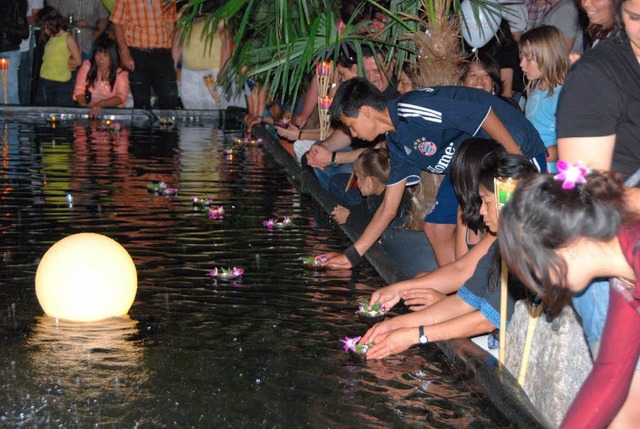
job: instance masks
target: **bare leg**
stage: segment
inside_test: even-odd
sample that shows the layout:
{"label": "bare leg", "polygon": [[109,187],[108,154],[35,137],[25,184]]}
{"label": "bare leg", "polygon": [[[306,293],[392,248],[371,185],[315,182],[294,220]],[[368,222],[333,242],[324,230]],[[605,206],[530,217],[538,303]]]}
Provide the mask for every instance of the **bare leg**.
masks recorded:
{"label": "bare leg", "polygon": [[456,224],[439,224],[424,222],[424,231],[433,249],[439,267],[441,267],[454,261],[455,259],[455,237],[454,235]]}

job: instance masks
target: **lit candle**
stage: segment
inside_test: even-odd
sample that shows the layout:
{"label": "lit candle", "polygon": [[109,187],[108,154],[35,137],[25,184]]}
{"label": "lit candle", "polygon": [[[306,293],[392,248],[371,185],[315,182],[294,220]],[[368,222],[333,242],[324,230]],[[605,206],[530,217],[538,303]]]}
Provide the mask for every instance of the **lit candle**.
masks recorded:
{"label": "lit candle", "polygon": [[321,98],[321,109],[326,110],[328,110],[330,107],[332,103],[332,98],[328,96],[326,96]]}
{"label": "lit candle", "polygon": [[330,71],[330,62],[328,61],[320,61],[322,62],[318,62],[317,66],[317,70],[316,70],[318,75],[325,76],[329,75]]}
{"label": "lit candle", "polygon": [[5,58],[1,58],[3,59],[0,59],[0,70],[8,70],[9,66],[9,60]]}

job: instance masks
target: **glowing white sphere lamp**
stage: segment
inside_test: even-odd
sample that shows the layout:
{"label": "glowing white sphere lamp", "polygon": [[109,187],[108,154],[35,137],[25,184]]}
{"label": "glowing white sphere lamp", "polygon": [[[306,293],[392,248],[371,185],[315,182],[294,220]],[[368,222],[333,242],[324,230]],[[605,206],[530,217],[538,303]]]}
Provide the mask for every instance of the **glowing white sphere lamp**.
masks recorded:
{"label": "glowing white sphere lamp", "polygon": [[45,253],[37,269],[35,282],[37,299],[47,315],[64,320],[79,322],[92,322],[126,315],[134,301],[137,289],[137,271],[132,259],[126,250],[114,240],[101,234],[91,233],[79,233],[67,237],[57,242]]}

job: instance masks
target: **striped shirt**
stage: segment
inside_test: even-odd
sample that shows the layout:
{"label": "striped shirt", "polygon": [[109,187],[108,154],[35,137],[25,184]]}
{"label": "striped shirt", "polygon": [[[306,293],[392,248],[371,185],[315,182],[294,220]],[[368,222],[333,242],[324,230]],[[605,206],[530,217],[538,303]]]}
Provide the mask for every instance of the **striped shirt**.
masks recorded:
{"label": "striped shirt", "polygon": [[93,44],[91,36],[99,19],[106,19],[110,16],[108,11],[100,0],[47,0],[46,4],[58,10],[60,14],[66,17],[73,15],[75,21],[85,20],[91,28],[75,28],[69,30],[78,41],[82,53],[87,54],[91,53]]}
{"label": "striped shirt", "polygon": [[171,48],[172,32],[177,15],[175,1],[167,2],[160,0],[117,0],[111,15],[111,22],[123,25],[128,46],[142,49],[159,48]]}

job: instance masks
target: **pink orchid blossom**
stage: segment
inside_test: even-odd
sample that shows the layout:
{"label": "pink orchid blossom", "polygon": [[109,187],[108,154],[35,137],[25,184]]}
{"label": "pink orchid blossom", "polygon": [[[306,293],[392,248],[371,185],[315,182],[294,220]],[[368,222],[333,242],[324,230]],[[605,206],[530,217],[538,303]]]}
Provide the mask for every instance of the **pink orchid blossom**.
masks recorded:
{"label": "pink orchid blossom", "polygon": [[209,276],[213,277],[217,277],[218,275],[218,269],[217,267],[215,268],[209,272]]}
{"label": "pink orchid blossom", "polygon": [[231,274],[236,277],[239,277],[243,275],[245,271],[244,269],[233,267],[231,271]]}
{"label": "pink orchid blossom", "polygon": [[207,212],[208,217],[213,220],[217,220],[222,218],[224,214],[224,209],[223,205],[218,207],[214,207],[210,208]]}
{"label": "pink orchid blossom", "polygon": [[340,340],[340,341],[344,343],[344,351],[347,352],[350,350],[355,352],[356,351],[355,347],[360,339],[361,339],[361,336],[359,336],[354,338],[346,337],[345,338]]}
{"label": "pink orchid blossom", "polygon": [[582,184],[586,183],[586,176],[589,170],[580,162],[573,163],[563,160],[558,160],[557,165],[559,173],[554,176],[554,179],[558,181],[563,181],[562,189],[569,190],[574,189],[577,184]]}
{"label": "pink orchid blossom", "polygon": [[270,230],[273,230],[275,223],[276,225],[276,220],[272,218],[269,219],[262,222],[263,226]]}

